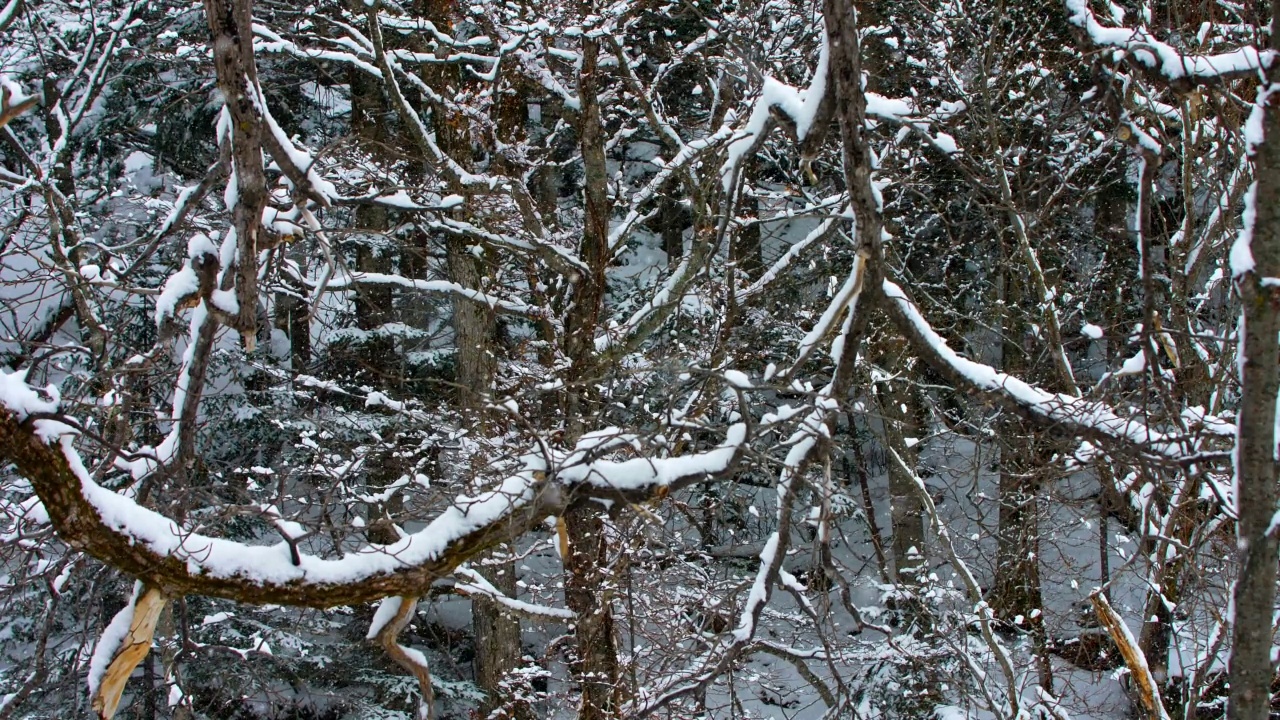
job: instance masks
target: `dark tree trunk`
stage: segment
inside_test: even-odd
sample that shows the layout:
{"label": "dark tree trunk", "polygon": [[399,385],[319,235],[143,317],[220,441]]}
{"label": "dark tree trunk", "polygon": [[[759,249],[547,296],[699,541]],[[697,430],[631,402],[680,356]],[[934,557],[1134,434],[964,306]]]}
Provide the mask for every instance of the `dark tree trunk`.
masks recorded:
{"label": "dark tree trunk", "polygon": [[[363,148],[376,155],[385,154],[388,135],[385,117],[387,106],[380,89],[359,71],[351,71],[349,76],[352,90],[351,131]],[[361,205],[354,212],[355,224],[363,233],[354,235],[355,269],[360,272],[391,273],[394,269],[394,254],[382,244],[379,235],[389,227],[390,219],[385,208]],[[387,360],[396,356],[394,342],[389,338],[370,335],[359,339],[344,353],[354,373],[364,381],[383,389],[401,389],[404,377]],[[357,287],[354,300],[355,318],[358,327],[363,330],[374,330],[394,319],[395,297],[393,286],[386,284],[369,284]],[[403,509],[403,498],[396,492],[387,501],[367,506],[366,536],[370,543],[387,545],[400,539],[394,524]],[[399,459],[395,442],[377,448],[378,461],[371,463],[367,483],[371,493],[380,493],[406,471]],[[296,343],[299,338],[291,332],[291,340]],[[285,311],[286,305],[278,307],[278,312]]]}
{"label": "dark tree trunk", "polygon": [[309,307],[304,299],[293,294],[281,292],[276,294],[275,307],[275,327],[285,333],[289,340],[291,367],[293,373],[304,373],[310,364],[311,358],[311,349],[309,315]]}
{"label": "dark tree trunk", "polygon": [[1009,622],[1021,615],[1024,623],[1029,623],[1032,612],[1042,607],[1039,567],[1039,517],[1037,501],[1040,490],[1040,464],[1043,459],[1037,451],[1039,443],[1015,420],[1001,422],[1000,438],[999,525],[996,533],[998,542],[995,577],[988,599],[997,617]]}
{"label": "dark tree trunk", "polygon": [[[891,549],[897,583],[916,584],[915,572],[925,566],[925,518],[923,505],[913,476],[895,462],[888,462],[888,474],[891,526]],[[908,445],[907,437],[919,437],[920,428],[917,422],[918,407],[913,391],[901,382],[879,383],[877,389],[883,418],[884,438],[889,448],[914,470],[919,452]]]}
{"label": "dark tree trunk", "polygon": [[1006,627],[1030,634],[1039,665],[1041,685],[1052,693],[1052,675],[1047,654],[1047,641],[1043,610],[1044,605],[1040,572],[1040,502],[1045,468],[1051,455],[1045,446],[1045,441],[1017,420],[1010,418],[1000,423],[1000,462],[999,507],[995,577],[987,599],[996,617],[1006,623]]}
{"label": "dark tree trunk", "polygon": [[[1235,590],[1228,716],[1229,720],[1252,720],[1268,717],[1271,685],[1274,675],[1271,659],[1274,636],[1272,628],[1277,570],[1277,535],[1268,531],[1276,512],[1277,490],[1275,419],[1280,353],[1280,288],[1264,283],[1280,275],[1280,106],[1280,95],[1270,95],[1262,122],[1264,137],[1256,152],[1256,215],[1251,246],[1255,267],[1236,278],[1244,313],[1237,472],[1238,542],[1241,566]],[[1280,3],[1273,3],[1271,47],[1280,50]],[[1274,65],[1267,71],[1271,84],[1280,81],[1280,66]]]}
{"label": "dark tree trunk", "polygon": [[[504,718],[532,718],[531,708],[506,692],[503,683],[509,672],[519,665],[521,658],[521,628],[519,620],[493,601],[477,596],[473,601],[473,628],[475,647],[475,675],[477,685],[485,691],[488,699],[482,707],[485,717],[502,705],[509,711],[499,717]],[[508,546],[499,546],[473,562],[475,569],[497,589],[509,597],[515,597],[517,593],[515,566]]]}
{"label": "dark tree trunk", "polygon": [[[495,317],[487,305],[456,297],[453,301],[453,321],[456,348],[455,363],[459,407],[464,418],[482,433],[487,424],[485,406],[491,399],[496,368],[494,349]],[[476,596],[473,600],[473,629],[475,645],[475,681],[488,697],[482,709],[486,717],[498,707],[512,704],[501,683],[508,673],[518,666],[521,655],[521,630],[519,620],[492,600]],[[509,551],[500,547],[477,558],[473,567],[508,598],[517,595],[516,570]],[[450,275],[454,281],[468,287],[481,287],[481,276],[476,259],[468,252],[462,239],[449,237],[446,241]],[[528,708],[509,707],[516,716],[524,716]],[[484,467],[473,467],[480,472]]]}
{"label": "dark tree trunk", "polygon": [[668,267],[673,268],[680,262],[684,253],[684,233],[691,225],[689,212],[681,204],[677,195],[681,188],[681,184],[673,178],[664,185],[659,203],[658,221],[662,242],[662,249],[666,253]]}
{"label": "dark tree trunk", "polygon": [[612,580],[606,572],[608,543],[604,533],[600,507],[587,503],[572,506],[566,513],[565,520],[569,541],[569,555],[565,558],[567,607],[578,616],[574,630],[577,641],[577,659],[574,670],[583,694],[578,720],[601,720],[615,717],[618,704],[619,676],[612,611],[607,599],[614,594],[610,586]]}
{"label": "dark tree trunk", "polygon": [[[760,223],[756,222],[741,227],[733,240],[731,251],[731,259],[739,270],[743,272],[749,280],[755,280],[765,271],[762,256],[762,229]],[[744,172],[744,189],[740,198],[740,215],[750,220],[758,220],[760,216],[760,201],[754,190],[758,175],[758,163],[753,160],[747,162]]]}
{"label": "dark tree trunk", "polygon": [[[1012,629],[1030,634],[1040,665],[1040,680],[1045,689],[1052,692],[1052,675],[1048,657],[1040,569],[1040,497],[1047,467],[1053,454],[1046,439],[1040,435],[1040,430],[1014,417],[1005,417],[998,421],[997,431],[1000,468],[996,566],[992,587],[987,599],[996,617]],[[1012,375],[1025,375],[1033,370],[1030,355],[1024,346],[1030,333],[1025,319],[1023,303],[1033,299],[1015,265],[1020,257],[1017,247],[1011,243],[1002,243],[1001,254],[1006,260],[997,289],[1004,337],[1001,353],[1001,367]]]}
{"label": "dark tree trunk", "polygon": [[[459,411],[478,437],[490,432],[487,404],[491,403],[497,367],[495,314],[487,305],[456,296],[452,301],[455,354],[455,379]],[[521,630],[519,620],[489,598],[473,598],[474,671],[477,685],[487,694],[480,711],[486,718],[502,706],[512,711],[502,717],[527,717],[527,709],[517,705],[503,687],[503,681],[521,659]],[[452,116],[445,107],[432,107],[432,123],[440,149],[464,167],[469,167],[473,148],[466,130],[468,123]],[[449,236],[444,239],[449,278],[466,288],[483,288],[484,268],[468,248],[469,243],[461,237]],[[511,598],[517,595],[516,570],[510,552],[500,547],[473,560],[474,568],[499,591]],[[451,28],[458,13],[455,0],[424,0],[419,11],[439,28]],[[442,65],[425,70],[427,81],[445,96],[456,92],[462,81],[455,65]],[[496,111],[504,132],[513,132],[518,109],[505,100]],[[485,456],[474,457],[471,471],[484,483]]]}
{"label": "dark tree trunk", "polygon": [[[592,390],[600,366],[594,344],[606,288],[606,270],[609,262],[608,227],[611,210],[605,152],[605,134],[598,94],[598,40],[584,36],[578,86],[580,102],[578,133],[584,168],[585,221],[579,255],[588,268],[574,287],[572,306],[565,323],[565,351],[571,363],[565,411],[568,439],[577,439],[598,402]],[[608,546],[597,507],[573,506],[564,515],[570,553],[565,560],[565,589],[567,606],[579,616],[575,630],[578,658],[573,672],[583,692],[579,720],[607,719],[616,715],[619,674],[611,608],[605,583]],[[592,13],[592,3],[588,0],[580,8],[584,17]]]}

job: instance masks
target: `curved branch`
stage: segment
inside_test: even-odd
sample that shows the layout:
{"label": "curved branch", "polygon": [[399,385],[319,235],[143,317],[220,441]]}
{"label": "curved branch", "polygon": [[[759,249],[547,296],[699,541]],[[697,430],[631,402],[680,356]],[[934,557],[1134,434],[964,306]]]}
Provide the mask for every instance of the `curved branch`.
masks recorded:
{"label": "curved branch", "polygon": [[601,498],[635,504],[664,496],[671,491],[733,471],[747,437],[733,427],[725,444],[702,453],[684,457],[618,462],[597,461],[585,466],[557,467],[549,474],[536,458],[493,490],[472,498],[461,497],[418,532],[387,546],[370,546],[334,560],[293,552],[287,544],[251,545],[189,532],[170,519],[95,483],[72,445],[72,430],[63,423],[29,417],[32,412],[57,409],[15,376],[0,372],[0,453],[28,480],[45,507],[51,523],[65,542],[169,595],[197,594],[255,604],[281,604],[321,608],[370,602],[393,595],[413,595],[479,553],[539,525],[549,515],[561,515],[570,504]]}
{"label": "curved branch", "polygon": [[1146,460],[1167,465],[1183,465],[1203,458],[1193,460],[1180,438],[1154,429],[1139,419],[1121,416],[1105,404],[1060,393],[1052,393],[981,363],[962,357],[937,334],[901,288],[886,278],[880,288],[868,288],[886,301],[881,304],[892,322],[905,337],[917,355],[954,386],[981,393],[1023,417],[1044,424],[1061,425],[1069,431],[1084,438],[1135,452]]}
{"label": "curved branch", "polygon": [[150,651],[157,621],[169,601],[159,590],[138,584],[130,601],[114,618],[103,634],[94,653],[90,666],[89,685],[92,706],[97,715],[104,720],[113,718],[120,702],[125,685],[131,674]]}
{"label": "curved branch", "polygon": [[414,676],[418,683],[421,695],[417,715],[418,720],[435,720],[435,696],[428,664],[424,655],[415,649],[400,645],[397,637],[414,617],[418,600],[416,596],[404,597],[389,597],[383,600],[375,616],[367,638],[378,642],[395,662]]}
{"label": "curved branch", "polygon": [[1095,46],[1121,49],[1128,53],[1125,57],[1150,75],[1172,84],[1195,85],[1214,81],[1256,76],[1263,67],[1270,64],[1272,58],[1252,46],[1246,46],[1230,52],[1211,55],[1184,54],[1169,44],[1159,41],[1142,28],[1106,27],[1101,24],[1089,6],[1088,0],[1065,0],[1066,8],[1070,14],[1069,22],[1081,29],[1089,42]]}

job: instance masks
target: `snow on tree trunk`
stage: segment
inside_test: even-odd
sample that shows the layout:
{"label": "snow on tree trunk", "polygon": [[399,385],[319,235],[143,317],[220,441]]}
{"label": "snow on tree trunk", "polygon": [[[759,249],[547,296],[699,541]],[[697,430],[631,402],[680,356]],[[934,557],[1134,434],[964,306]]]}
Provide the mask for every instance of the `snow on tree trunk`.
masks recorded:
{"label": "snow on tree trunk", "polygon": [[[1269,68],[1267,82],[1258,89],[1257,104],[1246,126],[1246,139],[1254,148],[1255,184],[1245,210],[1244,227],[1231,253],[1232,268],[1243,307],[1240,354],[1241,395],[1236,456],[1236,499],[1240,569],[1235,589],[1228,714],[1229,720],[1243,720],[1266,717],[1270,711],[1270,689],[1274,679],[1272,656],[1274,643],[1273,616],[1276,591],[1278,538],[1277,533],[1276,407],[1280,380],[1277,365],[1280,361],[1280,207],[1280,90],[1280,65]],[[1280,49],[1280,3],[1272,7],[1271,50]]]}

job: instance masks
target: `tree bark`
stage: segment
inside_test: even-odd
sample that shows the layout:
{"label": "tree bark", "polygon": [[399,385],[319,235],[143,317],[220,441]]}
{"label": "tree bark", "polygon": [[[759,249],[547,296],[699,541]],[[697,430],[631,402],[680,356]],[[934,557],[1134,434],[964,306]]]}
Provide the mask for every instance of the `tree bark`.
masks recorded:
{"label": "tree bark", "polygon": [[[456,396],[460,413],[477,437],[483,438],[490,430],[486,405],[491,402],[497,367],[495,351],[496,323],[494,312],[485,304],[455,296],[452,301],[455,354],[455,376]],[[480,710],[485,717],[505,706],[510,712],[502,717],[527,717],[527,709],[516,706],[503,687],[503,680],[519,663],[521,656],[521,629],[519,620],[490,599],[477,597],[472,601],[475,681],[487,696]],[[463,167],[471,166],[472,145],[467,129],[469,121],[453,116],[445,106],[434,106],[430,115],[439,149]],[[485,288],[483,268],[463,238],[451,235],[444,239],[449,278],[467,288]],[[516,570],[510,552],[500,545],[477,558],[473,567],[487,580],[510,598],[517,595]],[[424,0],[418,7],[423,16],[441,29],[452,28],[458,13],[455,0]],[[444,96],[457,92],[461,79],[456,66],[444,65],[424,70],[426,81]],[[486,465],[483,451],[473,458],[471,472],[483,483],[481,475]],[[453,192],[462,192],[462,187],[452,187]],[[509,116],[501,119],[509,124]]]}
{"label": "tree bark", "polygon": [[253,51],[252,0],[205,0],[205,10],[212,37],[213,53],[219,88],[231,117],[232,157],[236,179],[237,197],[232,212],[238,247],[235,288],[239,311],[234,323],[247,349],[252,350],[256,341],[258,300],[258,241],[262,231],[262,213],[267,200],[267,186],[263,163],[263,134],[261,118],[251,97],[257,77]]}
{"label": "tree bark", "polygon": [[[1236,473],[1240,570],[1234,596],[1235,610],[1230,663],[1229,720],[1251,720],[1268,717],[1273,671],[1271,657],[1274,636],[1272,624],[1277,570],[1277,536],[1269,530],[1277,508],[1275,419],[1278,382],[1277,365],[1280,360],[1280,288],[1267,282],[1280,276],[1280,106],[1280,94],[1273,93],[1280,81],[1280,68],[1274,63],[1268,71],[1269,86],[1258,89],[1269,94],[1264,101],[1262,125],[1264,136],[1255,154],[1256,208],[1251,245],[1254,267],[1236,277],[1243,307],[1243,341],[1241,351],[1241,402],[1239,411]],[[1273,3],[1271,49],[1280,51],[1280,3]]]}
{"label": "tree bark", "polygon": [[[278,292],[275,299],[275,327],[285,333],[289,341],[290,353],[290,368],[293,373],[297,374],[306,372],[311,360],[311,351],[309,309],[307,302],[296,295],[284,292]],[[297,292],[303,292],[302,288],[297,288]]]}
{"label": "tree bark", "polygon": [[[456,296],[453,300],[453,324],[455,336],[455,377],[459,408],[463,417],[482,435],[487,431],[485,404],[491,396],[496,369],[494,349],[495,318],[488,306]],[[521,658],[521,630],[519,620],[488,598],[476,597],[472,601],[476,683],[488,695],[481,711],[487,716],[494,710],[510,703],[502,683],[508,672],[516,668]],[[478,558],[474,567],[487,580],[509,597],[515,597],[517,593],[515,565],[508,550],[502,545]],[[451,237],[446,240],[450,278],[466,287],[481,287],[481,275],[475,258],[468,252],[461,238]],[[510,707],[515,716],[528,716],[517,707]],[[478,472],[484,468],[472,466]]]}
{"label": "tree bark", "polygon": [[[608,230],[611,206],[608,196],[608,176],[605,153],[605,135],[599,98],[599,42],[587,34],[582,41],[582,63],[578,78],[580,105],[578,133],[584,168],[585,219],[579,255],[588,268],[578,279],[565,323],[565,351],[571,363],[565,416],[569,439],[581,434],[596,402],[591,388],[600,363],[594,346],[606,288],[606,271],[610,257]],[[566,604],[578,617],[575,632],[578,656],[574,674],[582,690],[579,720],[594,720],[616,716],[619,672],[611,606],[604,585],[608,548],[598,507],[588,503],[571,505],[564,516],[569,552],[564,560]],[[580,8],[583,18],[593,13],[592,0],[584,0]]]}
{"label": "tree bark", "polygon": [[[1043,610],[1044,606],[1040,573],[1040,498],[1048,460],[1052,454],[1040,430],[1012,416],[996,421],[1000,469],[996,565],[988,600],[997,618],[1006,623],[1006,627],[1030,634],[1039,662],[1041,683],[1049,693],[1053,691],[1051,668],[1046,652],[1047,641]],[[1011,374],[1024,374],[1032,370],[1031,355],[1025,347],[1029,333],[1024,313],[1026,303],[1036,303],[1036,297],[1014,262],[1021,256],[1016,242],[1002,243],[1001,253],[1007,260],[997,289],[1003,336],[1001,355],[1002,370]],[[1069,384],[1070,372],[1057,368],[1058,384]]]}
{"label": "tree bark", "polygon": [[658,221],[663,249],[667,256],[668,268],[673,269],[678,265],[684,254],[684,231],[690,227],[689,213],[681,204],[677,195],[683,186],[673,178],[664,185],[658,203]]}
{"label": "tree bark", "polygon": [[[896,463],[890,462],[888,466],[888,478],[892,537],[891,549],[897,583],[916,584],[915,573],[925,565],[925,515],[914,478]],[[916,422],[917,407],[911,389],[903,386],[903,382],[879,384],[878,390],[886,444],[913,468],[918,455],[914,448],[909,446],[906,438],[917,436],[919,428]]]}
{"label": "tree bark", "polygon": [[[732,241],[730,257],[736,268],[742,272],[750,280],[758,279],[764,271],[764,265],[762,257],[762,226],[756,222],[751,224],[740,226]],[[749,159],[743,168],[744,186],[739,202],[747,220],[759,220],[761,213],[760,201],[754,190],[759,175],[757,161]]]}
{"label": "tree bark", "polygon": [[[531,708],[517,698],[511,697],[502,683],[509,672],[517,667],[521,660],[521,628],[519,620],[493,601],[482,597],[473,597],[473,631],[476,650],[474,668],[477,685],[486,692],[487,699],[480,709],[485,717],[492,717],[491,713],[501,706],[506,710],[499,718],[532,718]],[[515,567],[508,545],[501,545],[486,553],[473,564],[474,568],[497,589],[511,598],[517,595]]]}
{"label": "tree bark", "polygon": [[608,545],[600,508],[593,503],[579,503],[569,508],[564,517],[569,541],[569,554],[564,558],[566,575],[566,605],[578,616],[574,630],[577,641],[577,658],[574,670],[581,688],[582,698],[578,720],[602,720],[615,717],[618,706],[619,670],[610,598],[613,593],[609,585],[611,579],[606,571]]}

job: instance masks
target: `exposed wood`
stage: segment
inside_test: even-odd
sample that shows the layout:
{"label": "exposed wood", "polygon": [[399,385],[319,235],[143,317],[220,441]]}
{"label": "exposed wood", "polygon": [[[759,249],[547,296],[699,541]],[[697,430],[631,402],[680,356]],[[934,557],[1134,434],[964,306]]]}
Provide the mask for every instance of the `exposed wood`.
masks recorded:
{"label": "exposed wood", "polygon": [[436,720],[434,689],[429,669],[421,653],[407,649],[399,643],[398,638],[400,634],[413,618],[417,607],[418,597],[400,597],[399,605],[393,618],[376,633],[374,639],[396,663],[413,675],[419,686],[420,696],[416,720]]}
{"label": "exposed wood", "polygon": [[167,598],[158,588],[150,587],[144,590],[134,603],[132,618],[127,633],[116,650],[110,663],[91,698],[92,707],[101,720],[112,720],[118,708],[124,688],[133,671],[148,654],[150,650],[157,621],[168,602]]}
{"label": "exposed wood", "polygon": [[1101,624],[1105,628],[1120,652],[1136,686],[1138,697],[1149,718],[1160,720],[1170,720],[1164,707],[1159,687],[1150,670],[1146,658],[1139,648],[1123,619],[1115,611],[1104,594],[1097,590],[1089,597]]}
{"label": "exposed wood", "polygon": [[2,85],[0,89],[0,129],[14,119],[35,107],[39,100],[38,96],[16,97],[9,85]]}
{"label": "exposed wood", "polygon": [[[278,604],[320,608],[369,603],[391,595],[409,595],[450,574],[459,565],[483,551],[540,525],[548,515],[562,515],[570,503],[596,497],[626,504],[643,503],[661,495],[709,479],[704,472],[673,478],[666,488],[660,485],[625,491],[584,484],[560,484],[552,478],[538,481],[529,504],[512,509],[509,513],[454,540],[440,556],[391,571],[372,573],[340,583],[301,579],[290,581],[270,581],[240,576],[224,577],[202,574],[177,555],[159,554],[107,522],[85,495],[81,482],[58,444],[48,445],[8,409],[0,406],[0,456],[13,463],[31,483],[62,540],[113,567],[158,588],[171,597],[190,594],[224,598],[252,604]],[[721,474],[732,474],[741,451]]]}

